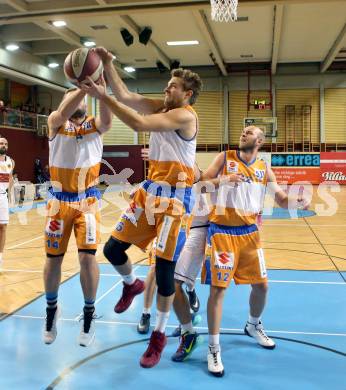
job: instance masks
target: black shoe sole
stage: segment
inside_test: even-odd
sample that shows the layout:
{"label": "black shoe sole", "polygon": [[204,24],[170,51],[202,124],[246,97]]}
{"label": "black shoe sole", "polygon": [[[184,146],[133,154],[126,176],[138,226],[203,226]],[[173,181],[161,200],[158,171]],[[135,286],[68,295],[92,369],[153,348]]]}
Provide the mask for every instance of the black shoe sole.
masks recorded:
{"label": "black shoe sole", "polygon": [[[260,346],[265,349],[271,350],[275,349],[276,345],[275,344],[272,346],[264,346],[258,343],[256,343]],[[245,325],[244,331],[245,335],[247,335],[249,337],[253,338],[249,333],[246,328],[246,327]]]}
{"label": "black shoe sole", "polygon": [[150,328],[144,330],[140,330],[137,326],[137,332],[140,334],[148,334],[150,329]]}
{"label": "black shoe sole", "polygon": [[216,377],[223,377],[225,372],[224,370],[220,372],[211,372],[209,371],[210,374]]}

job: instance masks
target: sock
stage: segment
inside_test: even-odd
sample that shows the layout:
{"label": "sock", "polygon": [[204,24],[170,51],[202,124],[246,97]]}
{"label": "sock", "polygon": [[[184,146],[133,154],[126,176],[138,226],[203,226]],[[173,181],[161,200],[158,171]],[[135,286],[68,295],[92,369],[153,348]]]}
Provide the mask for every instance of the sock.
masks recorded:
{"label": "sock", "polygon": [[169,312],[162,312],[158,310],[157,309],[156,318],[156,323],[154,331],[158,331],[162,333],[164,333],[168,320],[169,316]]}
{"label": "sock", "polygon": [[218,350],[219,350],[220,340],[219,342],[220,335],[218,334],[213,334],[215,335],[209,334],[209,345],[210,349],[214,352]]}
{"label": "sock", "polygon": [[144,307],[142,313],[145,314],[150,314],[151,312],[151,308],[150,307],[148,308]]}
{"label": "sock", "polygon": [[194,291],[194,286],[190,286],[189,284],[186,284],[186,289],[189,293],[190,292]]}
{"label": "sock", "polygon": [[127,275],[122,275],[122,277],[125,283],[129,285],[131,285],[135,282],[136,278],[134,273],[132,270],[131,273]]}
{"label": "sock", "polygon": [[57,307],[58,296],[58,292],[46,292],[45,297],[46,295],[47,307],[49,309],[56,309]]}
{"label": "sock", "polygon": [[192,321],[188,322],[190,323],[185,324],[181,324],[181,334],[184,334],[186,332],[191,333],[195,333],[195,331],[192,324]]}
{"label": "sock", "polygon": [[260,317],[252,317],[250,314],[248,320],[249,323],[254,325],[258,325],[260,321]]}
{"label": "sock", "polygon": [[90,311],[88,312],[93,311],[91,312],[95,311],[95,301],[96,300],[92,299],[85,298],[84,302],[85,302],[84,306],[83,311]]}

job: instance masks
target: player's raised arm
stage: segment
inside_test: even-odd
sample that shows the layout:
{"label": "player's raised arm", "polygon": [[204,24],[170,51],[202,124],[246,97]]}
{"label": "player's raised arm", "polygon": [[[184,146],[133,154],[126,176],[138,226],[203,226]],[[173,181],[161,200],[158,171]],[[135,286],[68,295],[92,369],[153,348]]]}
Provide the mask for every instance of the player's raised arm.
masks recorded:
{"label": "player's raised arm", "polygon": [[57,110],[52,112],[48,117],[49,137],[51,138],[57,131],[76,111],[81,102],[84,98],[86,93],[77,87],[72,90],[67,90],[64,97]]}
{"label": "player's raised arm", "polygon": [[[99,104],[99,114],[100,115],[95,118],[95,124],[97,129],[100,133],[104,133],[110,129],[112,122],[112,113],[110,109],[104,102],[100,101]],[[106,84],[104,79],[102,76],[100,83],[106,88]]]}
{"label": "player's raised arm", "polygon": [[121,79],[112,62],[113,60],[113,55],[104,48],[103,47],[99,47],[93,50],[99,55],[103,62],[105,75],[108,83],[113,93],[117,100],[126,105],[141,113],[146,114],[151,114],[160,111],[164,106],[164,101],[159,99],[153,99],[147,98],[137,93],[129,91],[125,83]]}
{"label": "player's raised arm", "polygon": [[95,84],[89,77],[88,83],[81,86],[82,90],[92,96],[98,99],[110,108],[111,111],[124,123],[135,131],[140,132],[156,132],[173,131],[179,129],[183,136],[187,138],[194,136],[196,131],[196,126],[191,126],[191,124],[196,123],[196,117],[189,111],[181,107],[167,111],[167,112],[148,115],[141,115],[128,108],[127,106],[111,96],[107,94],[104,86]]}

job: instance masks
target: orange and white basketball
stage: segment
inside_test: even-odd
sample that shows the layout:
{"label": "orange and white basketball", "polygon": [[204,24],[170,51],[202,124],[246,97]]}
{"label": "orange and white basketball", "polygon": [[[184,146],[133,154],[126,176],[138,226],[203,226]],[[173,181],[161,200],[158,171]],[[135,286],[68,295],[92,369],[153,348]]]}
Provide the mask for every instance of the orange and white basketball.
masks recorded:
{"label": "orange and white basketball", "polygon": [[75,84],[84,82],[88,75],[95,83],[99,80],[102,74],[103,70],[103,64],[99,56],[94,50],[86,48],[79,48],[69,53],[65,60],[64,65],[64,72],[66,77],[71,83]]}

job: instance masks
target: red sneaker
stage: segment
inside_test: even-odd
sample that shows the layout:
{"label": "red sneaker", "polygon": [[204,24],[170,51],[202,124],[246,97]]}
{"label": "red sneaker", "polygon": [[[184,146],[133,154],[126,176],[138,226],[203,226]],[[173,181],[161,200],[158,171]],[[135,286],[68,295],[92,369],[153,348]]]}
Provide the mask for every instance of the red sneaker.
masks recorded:
{"label": "red sneaker", "polygon": [[121,297],[117,303],[114,308],[115,313],[121,313],[127,310],[131,304],[135,296],[143,292],[145,288],[145,285],[143,281],[139,279],[136,279],[134,283],[131,285],[129,285],[123,282],[124,287],[123,288],[122,296]]}
{"label": "red sneaker", "polygon": [[150,340],[149,344],[147,349],[140,359],[140,365],[144,368],[150,368],[156,365],[160,360],[162,352],[167,343],[167,338],[164,333],[157,331],[153,331]]}

